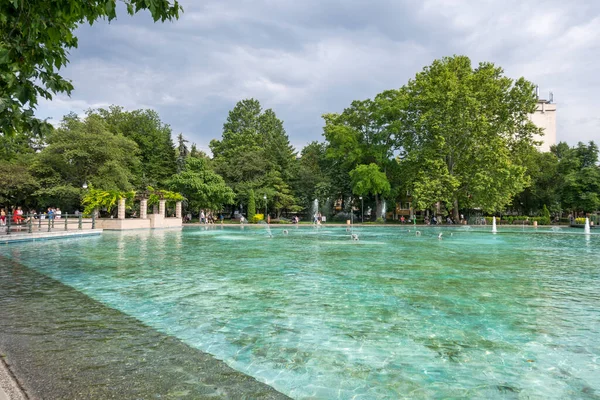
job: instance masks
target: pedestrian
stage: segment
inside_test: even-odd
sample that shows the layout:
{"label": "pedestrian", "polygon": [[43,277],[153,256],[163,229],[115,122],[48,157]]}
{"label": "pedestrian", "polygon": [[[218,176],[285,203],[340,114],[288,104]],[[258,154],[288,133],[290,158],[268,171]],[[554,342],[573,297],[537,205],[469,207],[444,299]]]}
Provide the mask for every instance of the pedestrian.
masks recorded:
{"label": "pedestrian", "polygon": [[61,215],[62,213],[60,209],[60,208],[57,207],[55,211],[56,219],[61,219]]}
{"label": "pedestrian", "polygon": [[205,223],[205,215],[204,210],[201,210],[200,215],[200,223]]}

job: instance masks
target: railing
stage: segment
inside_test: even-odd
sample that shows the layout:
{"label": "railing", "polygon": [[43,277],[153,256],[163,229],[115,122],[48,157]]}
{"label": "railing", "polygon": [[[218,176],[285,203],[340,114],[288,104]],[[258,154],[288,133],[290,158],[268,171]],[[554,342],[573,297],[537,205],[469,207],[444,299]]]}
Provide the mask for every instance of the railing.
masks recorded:
{"label": "railing", "polygon": [[88,229],[96,229],[96,215],[72,214],[49,215],[47,214],[25,214],[19,215],[11,214],[7,214],[4,219],[0,219],[0,235],[4,234],[9,235],[15,233],[26,233],[51,232]]}

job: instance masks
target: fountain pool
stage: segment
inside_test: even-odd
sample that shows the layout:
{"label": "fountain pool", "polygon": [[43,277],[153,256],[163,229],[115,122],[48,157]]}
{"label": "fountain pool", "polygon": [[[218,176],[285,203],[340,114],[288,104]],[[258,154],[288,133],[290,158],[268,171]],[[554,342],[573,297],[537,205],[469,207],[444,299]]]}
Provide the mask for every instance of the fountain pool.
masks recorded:
{"label": "fountain pool", "polygon": [[[222,359],[234,369],[254,377],[295,399],[378,399],[450,397],[487,398],[525,397],[536,398],[597,398],[600,394],[600,235],[570,228],[525,233],[505,227],[494,236],[489,228],[423,227],[419,236],[402,227],[354,227],[361,241],[351,241],[344,227],[323,227],[318,232],[309,228],[271,227],[273,238],[266,240],[264,227],[240,227],[189,228],[179,231],[104,233],[99,237],[0,246],[6,258],[73,288],[92,299],[136,319],[152,329]],[[110,315],[102,324],[111,327]]]}

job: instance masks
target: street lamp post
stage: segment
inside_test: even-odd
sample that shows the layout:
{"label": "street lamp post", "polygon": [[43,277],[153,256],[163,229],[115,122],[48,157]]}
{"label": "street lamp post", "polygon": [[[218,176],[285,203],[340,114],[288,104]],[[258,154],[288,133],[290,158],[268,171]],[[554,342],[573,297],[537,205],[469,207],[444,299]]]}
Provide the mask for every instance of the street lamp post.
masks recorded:
{"label": "street lamp post", "polygon": [[361,201],[361,223],[364,223],[364,210],[363,212],[364,204],[363,198],[361,195],[359,198]]}
{"label": "street lamp post", "polygon": [[266,222],[267,220],[267,198],[266,193],[263,197],[263,198],[265,201],[265,215],[264,217]]}

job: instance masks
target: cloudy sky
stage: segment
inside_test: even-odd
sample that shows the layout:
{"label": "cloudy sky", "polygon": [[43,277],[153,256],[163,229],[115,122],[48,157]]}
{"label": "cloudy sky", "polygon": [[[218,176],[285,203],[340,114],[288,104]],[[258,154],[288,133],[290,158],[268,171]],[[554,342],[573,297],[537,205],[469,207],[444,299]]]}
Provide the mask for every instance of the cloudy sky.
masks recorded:
{"label": "cloudy sky", "polygon": [[598,100],[600,89],[600,3],[596,0],[493,1],[483,0],[373,0],[367,1],[339,0],[264,0],[201,1],[180,0],[185,10],[179,21],[153,24],[148,12],[131,17],[124,12],[110,24],[101,21],[92,26],[82,26],[78,31],[79,47],[71,52],[69,65],[62,73],[74,82],[75,90],[71,97],[59,96],[52,101],[40,103],[37,115],[57,121],[70,110],[81,114],[85,109],[117,104],[129,109],[150,108],[157,110],[164,122],[206,151],[210,140],[219,137],[228,112],[240,99],[257,98],[265,108],[272,108],[283,122],[292,143],[298,150],[310,141],[322,139],[322,113],[342,111],[352,100],[370,98],[383,90],[400,87],[434,59],[455,54],[468,55],[473,62],[490,61],[502,66],[509,77],[523,76],[539,85],[541,98],[552,91],[557,105],[557,140],[574,144],[579,141],[600,140],[600,118]]}

